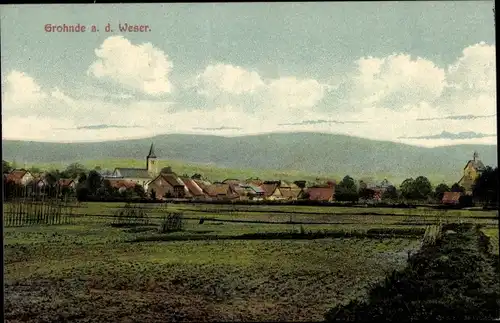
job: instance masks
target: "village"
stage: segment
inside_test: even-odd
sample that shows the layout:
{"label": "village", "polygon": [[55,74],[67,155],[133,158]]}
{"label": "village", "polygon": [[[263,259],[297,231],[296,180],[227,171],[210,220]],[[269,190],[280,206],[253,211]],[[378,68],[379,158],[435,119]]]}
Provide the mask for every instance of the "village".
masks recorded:
{"label": "village", "polygon": [[[443,183],[433,188],[428,180],[422,176],[404,181],[399,189],[386,179],[379,182],[365,182],[361,180],[356,183],[348,175],[339,184],[334,180],[324,180],[311,184],[304,180],[297,180],[292,182],[279,179],[261,179],[257,178],[239,179],[228,178],[221,181],[210,182],[200,174],[189,175],[178,175],[170,167],[158,168],[158,159],[153,142],[146,157],[145,168],[116,168],[111,172],[97,168],[86,174],[75,174],[71,179],[52,175],[46,172],[33,173],[26,169],[14,169],[9,172],[4,172],[4,184],[8,187],[13,185],[22,189],[24,196],[40,197],[47,193],[49,188],[61,195],[76,196],[78,188],[84,186],[91,176],[98,177],[92,194],[103,197],[114,192],[116,196],[129,197],[134,196],[159,201],[175,200],[200,201],[285,201],[308,200],[314,202],[348,201],[353,202],[376,203],[400,198],[424,200],[439,203],[457,205],[462,197],[472,195],[475,181],[486,169],[484,165],[478,158],[478,154],[474,151],[473,158],[467,162],[463,170],[463,175],[451,188]],[[418,187],[409,193],[408,183]]]}

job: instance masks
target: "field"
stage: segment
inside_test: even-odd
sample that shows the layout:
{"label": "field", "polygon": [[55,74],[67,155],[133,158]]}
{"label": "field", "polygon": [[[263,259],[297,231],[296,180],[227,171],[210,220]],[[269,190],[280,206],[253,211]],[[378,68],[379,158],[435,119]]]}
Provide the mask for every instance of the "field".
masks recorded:
{"label": "field", "polygon": [[[7,322],[49,322],[66,320],[92,322],[148,322],[218,320],[235,321],[301,321],[322,320],[326,311],[337,304],[364,297],[368,288],[394,269],[404,267],[409,252],[417,250],[421,246],[422,235],[362,235],[372,229],[387,230],[392,229],[425,228],[429,223],[471,222],[484,224],[484,232],[496,239],[492,245],[498,245],[495,212],[461,210],[442,212],[426,209],[343,208],[331,207],[195,205],[196,204],[142,205],[148,214],[148,223],[124,225],[124,220],[111,217],[124,205],[120,203],[87,203],[76,209],[70,225],[38,225],[4,229],[5,258],[5,315]],[[167,212],[180,212],[187,218],[183,231],[160,234],[158,227]],[[323,238],[298,238],[323,231]],[[359,232],[359,236],[349,236],[353,232]]]}

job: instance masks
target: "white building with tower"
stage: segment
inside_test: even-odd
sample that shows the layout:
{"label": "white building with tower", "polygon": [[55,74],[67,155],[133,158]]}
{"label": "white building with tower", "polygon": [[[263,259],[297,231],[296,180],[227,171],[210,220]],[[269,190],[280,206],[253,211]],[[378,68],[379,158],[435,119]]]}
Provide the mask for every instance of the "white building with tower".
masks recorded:
{"label": "white building with tower", "polygon": [[142,186],[147,192],[147,187],[149,182],[158,176],[159,172],[158,168],[157,157],[154,151],[154,144],[152,143],[150,147],[149,153],[146,158],[146,168],[115,168],[115,169],[110,179],[119,179],[127,181],[131,181],[136,183]]}

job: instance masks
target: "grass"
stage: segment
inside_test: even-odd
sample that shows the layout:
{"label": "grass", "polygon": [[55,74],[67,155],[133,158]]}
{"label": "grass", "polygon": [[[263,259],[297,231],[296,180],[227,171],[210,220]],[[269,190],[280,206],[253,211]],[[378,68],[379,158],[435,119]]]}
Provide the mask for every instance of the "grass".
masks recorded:
{"label": "grass", "polygon": [[[408,252],[420,248],[420,239],[396,236],[377,239],[357,237],[343,238],[291,239],[291,232],[360,232],[374,230],[426,228],[417,222],[402,224],[403,220],[417,217],[417,213],[429,219],[439,214],[432,210],[410,210],[266,206],[250,209],[246,206],[178,205],[147,205],[151,224],[137,227],[113,227],[111,215],[124,205],[120,203],[86,203],[74,211],[80,216],[75,216],[71,225],[4,228],[5,258],[5,315],[8,322],[19,320],[105,322],[109,321],[148,322],[217,320],[222,321],[301,321],[322,320],[325,313],[332,307],[365,297],[370,286],[384,279],[387,273],[405,266]],[[159,227],[166,212],[181,212],[186,220],[182,231],[160,234]],[[491,212],[460,211],[445,215],[451,220],[459,216],[465,221],[488,223]],[[318,224],[275,224],[228,222],[223,220],[247,220],[288,221],[291,215],[296,222],[316,221]],[[200,217],[217,219],[200,224]],[[253,239],[233,239],[245,234]],[[282,239],[267,239],[274,234]],[[208,237],[225,237],[225,239],[208,239]],[[495,230],[486,226],[483,230]],[[474,216],[483,215],[485,220]]]}

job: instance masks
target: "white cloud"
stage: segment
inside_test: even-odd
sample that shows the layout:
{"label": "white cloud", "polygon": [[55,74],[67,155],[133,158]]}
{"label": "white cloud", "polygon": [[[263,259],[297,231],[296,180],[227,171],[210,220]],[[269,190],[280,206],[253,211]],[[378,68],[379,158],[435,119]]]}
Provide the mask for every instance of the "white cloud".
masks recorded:
{"label": "white cloud", "polygon": [[47,94],[43,92],[41,88],[31,76],[25,74],[25,73],[14,70],[8,74],[5,80],[5,86],[2,86],[3,98],[5,103],[4,108],[9,109],[16,105],[20,106],[24,105],[35,104],[41,101],[47,97]]}
{"label": "white cloud", "polygon": [[[216,134],[237,135],[282,131],[318,131],[345,134],[380,140],[387,140],[429,146],[463,143],[496,143],[496,137],[461,140],[434,139],[428,140],[399,138],[416,137],[440,134],[444,131],[455,133],[468,131],[488,134],[497,132],[495,118],[464,120],[439,119],[451,115],[490,115],[496,112],[495,54],[494,46],[479,44],[466,48],[453,64],[440,68],[430,61],[401,54],[378,58],[369,57],[357,60],[353,65],[354,71],[345,83],[334,87],[313,79],[290,77],[267,79],[260,76],[257,72],[234,66],[218,64],[207,67],[196,79],[196,86],[207,99],[208,105],[188,106],[183,109],[182,102],[178,102],[175,111],[171,102],[156,100],[136,100],[106,101],[99,96],[109,97],[106,93],[76,97],[57,88],[44,92],[32,77],[16,71],[6,78],[5,98],[10,98],[12,105],[3,118],[4,136],[18,139],[67,141],[108,140],[150,136],[164,133],[215,133],[204,128],[227,127]],[[110,124],[126,126],[141,126],[140,128],[79,130],[53,130],[57,128],[73,128],[93,124]],[[319,106],[329,91],[337,92],[346,99],[341,107],[334,103],[328,105],[329,110]],[[304,125],[278,126],[287,123],[297,123],[305,120],[367,121],[359,124],[322,123]],[[27,98],[20,95],[19,89],[26,89]],[[435,120],[417,121],[422,118],[429,118]]]}
{"label": "white cloud", "polygon": [[266,90],[266,99],[276,107],[285,107],[289,109],[302,108],[310,108],[315,106],[319,101],[323,99],[326,87],[327,86],[321,84],[317,81],[312,79],[300,80],[294,77],[287,77],[269,81]]}
{"label": "white cloud", "polygon": [[490,93],[496,90],[496,83],[495,47],[482,42],[472,46],[470,46],[463,50],[462,57],[459,58],[456,63],[449,66],[447,73],[447,80],[452,86],[460,90],[469,90],[472,92],[485,92]]}
{"label": "white cloud", "polygon": [[198,93],[207,97],[214,108],[220,106],[236,106],[250,114],[269,113],[276,113],[282,116],[285,114],[300,117],[307,115],[307,109],[312,108],[323,99],[325,91],[330,87],[313,79],[299,79],[295,77],[284,77],[276,79],[263,79],[257,72],[247,70],[241,67],[237,67],[230,65],[218,64],[207,66],[205,70],[197,76],[195,85],[198,89]]}
{"label": "white cloud", "polygon": [[207,66],[205,70],[196,78],[199,88],[199,93],[209,96],[218,94],[220,92],[226,92],[232,94],[252,93],[263,87],[265,84],[257,72],[253,71],[248,71],[243,68],[236,66],[221,64]]}
{"label": "white cloud", "polygon": [[351,104],[356,108],[366,106],[385,107],[395,109],[400,109],[423,102],[431,102],[440,96],[445,86],[445,71],[437,67],[430,61],[420,58],[413,60],[409,55],[399,54],[395,54],[384,58],[362,58],[357,61],[357,69],[352,78],[351,91]]}
{"label": "white cloud", "polygon": [[120,84],[151,95],[158,95],[171,92],[172,85],[169,79],[169,74],[173,67],[172,63],[164,52],[156,48],[150,43],[146,43],[139,45],[135,45],[125,38],[121,36],[112,36],[107,38],[95,52],[97,59],[88,69],[87,74],[99,78],[108,79]]}

